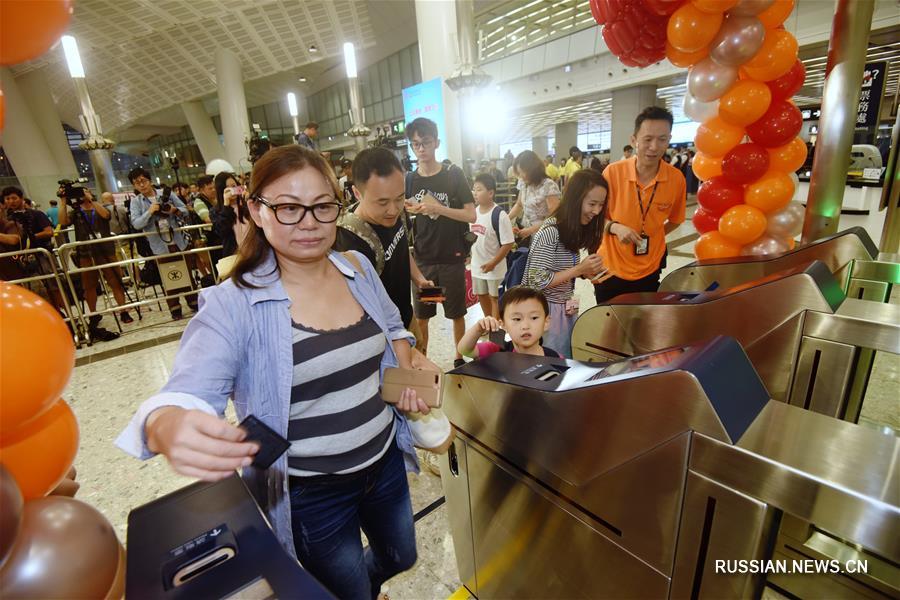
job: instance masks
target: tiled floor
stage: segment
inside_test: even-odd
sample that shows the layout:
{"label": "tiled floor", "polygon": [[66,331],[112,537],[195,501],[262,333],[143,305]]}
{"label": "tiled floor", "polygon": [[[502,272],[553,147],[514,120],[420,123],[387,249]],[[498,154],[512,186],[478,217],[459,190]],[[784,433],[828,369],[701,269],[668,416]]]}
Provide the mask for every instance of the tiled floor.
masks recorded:
{"label": "tiled floor", "polygon": [[[141,462],[123,454],[113,446],[113,440],[126,424],[139,403],[160,389],[167,378],[176,356],[178,337],[187,320],[174,323],[168,320],[168,312],[154,305],[141,322],[126,326],[125,335],[115,342],[101,343],[78,351],[79,362],[64,396],[71,404],[78,418],[81,430],[80,450],[76,460],[81,488],[78,497],[102,511],[114,525],[122,541],[126,540],[126,521],[129,510],[189,483],[189,479],[175,475],[162,458]],[[446,598],[460,587],[447,520],[446,507],[442,506],[421,519],[416,526],[420,560],[414,568],[386,583],[385,590],[396,600],[407,598]],[[878,357],[872,384],[872,396],[882,398],[880,402],[867,403],[864,419],[874,422],[879,421],[900,429],[900,409],[896,400],[900,395],[900,370],[895,356]],[[451,325],[440,313],[430,324],[431,356],[443,369],[452,367],[453,347]],[[442,496],[439,478],[424,471],[420,476],[409,475],[414,511],[419,511]],[[691,263],[693,228],[687,223],[672,233],[668,240],[681,240],[680,247],[670,248],[669,270]],[[845,217],[842,228],[857,224],[867,225],[876,242],[880,233],[880,220],[876,217]],[[576,287],[583,311],[595,305],[591,284],[580,280]],[[471,318],[478,316],[474,309]]]}

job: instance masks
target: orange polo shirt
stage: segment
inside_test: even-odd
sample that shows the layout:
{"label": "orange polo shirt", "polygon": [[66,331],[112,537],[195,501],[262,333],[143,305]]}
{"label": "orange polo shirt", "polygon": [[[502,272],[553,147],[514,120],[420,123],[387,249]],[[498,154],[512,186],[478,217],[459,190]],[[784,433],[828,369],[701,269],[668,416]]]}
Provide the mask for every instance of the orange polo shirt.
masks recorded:
{"label": "orange polo shirt", "polygon": [[603,172],[610,188],[607,202],[608,218],[625,225],[640,233],[642,228],[642,211],[636,194],[640,194],[646,216],[643,220],[643,231],[650,237],[649,252],[644,255],[634,255],[634,244],[621,242],[612,234],[604,234],[599,253],[610,272],[617,277],[632,281],[648,276],[659,268],[666,247],[664,226],[666,222],[681,223],[685,220],[686,186],[684,177],[680,171],[665,161],[661,161],[657,176],[645,186],[638,186],[636,171],[636,156],[611,163]]}

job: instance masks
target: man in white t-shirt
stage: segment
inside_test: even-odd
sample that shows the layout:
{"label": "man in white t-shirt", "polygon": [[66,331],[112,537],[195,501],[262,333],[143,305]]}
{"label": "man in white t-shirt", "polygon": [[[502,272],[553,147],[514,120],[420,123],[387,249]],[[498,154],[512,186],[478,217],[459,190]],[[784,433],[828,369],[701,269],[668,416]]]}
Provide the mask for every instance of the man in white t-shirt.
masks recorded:
{"label": "man in white t-shirt", "polygon": [[484,315],[499,319],[498,288],[507,271],[505,257],[515,246],[512,225],[508,214],[493,202],[497,183],[491,174],[479,174],[475,179],[472,192],[476,203],[476,221],[469,226],[471,230],[478,238],[472,247],[470,265],[473,289],[479,300]]}

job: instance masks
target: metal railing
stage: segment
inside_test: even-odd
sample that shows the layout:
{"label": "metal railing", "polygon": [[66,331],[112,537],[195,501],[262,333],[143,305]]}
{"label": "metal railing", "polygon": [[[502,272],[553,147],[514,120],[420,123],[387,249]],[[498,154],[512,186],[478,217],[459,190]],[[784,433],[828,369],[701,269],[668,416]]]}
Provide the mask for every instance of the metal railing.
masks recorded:
{"label": "metal railing", "polygon": [[[93,343],[91,319],[112,314],[121,333],[119,315],[124,311],[135,310],[140,320],[140,309],[155,303],[162,309],[162,302],[172,303],[171,308],[184,297],[191,307],[201,287],[201,273],[206,272],[215,282],[215,271],[211,253],[222,246],[207,246],[193,242],[183,250],[158,255],[142,256],[136,251],[136,241],[154,234],[140,232],[97,239],[62,243],[54,252],[40,248],[1,253],[0,259],[10,259],[25,263],[29,261],[28,256],[37,254],[43,257],[43,264],[51,266],[48,273],[45,266],[39,267],[37,273],[10,280],[9,283],[24,285],[48,298],[63,314],[65,321],[70,324],[76,346]],[[95,285],[99,284],[102,294],[98,294],[96,309],[92,310],[84,303],[84,273],[97,273]],[[103,271],[113,275],[121,286],[126,303],[118,303]],[[184,234],[198,233],[211,228],[208,224],[174,228]],[[142,281],[142,271],[147,274],[159,274],[159,281]],[[115,248],[114,253],[97,249],[111,246]],[[79,256],[91,257],[89,265]],[[47,283],[50,279],[55,284],[57,292]],[[148,264],[156,265],[148,270]]]}
{"label": "metal railing", "polygon": [[71,300],[76,296],[67,296],[61,278],[60,269],[55,256],[51,251],[43,248],[31,248],[10,252],[0,253],[0,261],[16,261],[19,265],[19,270],[25,276],[5,281],[8,283],[20,285],[47,298],[50,303],[62,314],[64,320],[69,326],[75,342],[79,346],[86,341],[86,330],[82,329],[82,321],[78,303]]}

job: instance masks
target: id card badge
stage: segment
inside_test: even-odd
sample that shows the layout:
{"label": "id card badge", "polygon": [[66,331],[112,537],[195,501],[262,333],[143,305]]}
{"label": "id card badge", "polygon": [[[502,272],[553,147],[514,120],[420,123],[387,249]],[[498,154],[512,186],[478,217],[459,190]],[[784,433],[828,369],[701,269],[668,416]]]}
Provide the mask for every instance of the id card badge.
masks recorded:
{"label": "id card badge", "polygon": [[647,255],[649,251],[649,237],[645,234],[641,234],[641,241],[634,244],[634,253],[636,256]]}

